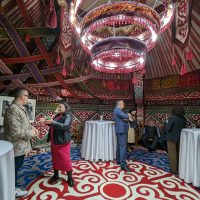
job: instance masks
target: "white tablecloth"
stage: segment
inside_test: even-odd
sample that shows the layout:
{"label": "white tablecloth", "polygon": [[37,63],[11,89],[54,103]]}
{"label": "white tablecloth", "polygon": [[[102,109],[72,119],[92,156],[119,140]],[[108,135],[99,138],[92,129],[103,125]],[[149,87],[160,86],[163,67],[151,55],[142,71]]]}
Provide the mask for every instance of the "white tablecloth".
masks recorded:
{"label": "white tablecloth", "polygon": [[114,122],[112,121],[86,121],[84,131],[81,149],[81,157],[91,161],[98,161],[100,158],[103,162],[104,161],[114,160],[116,157],[116,137],[114,129]]}
{"label": "white tablecloth", "polygon": [[0,140],[0,200],[14,200],[15,198],[15,178],[14,161],[14,156],[13,145],[10,143],[6,141]]}
{"label": "white tablecloth", "polygon": [[192,183],[194,186],[199,187],[200,185],[200,130],[199,128],[197,129],[183,129],[181,133],[180,147],[179,164],[179,174],[180,178],[185,180],[186,183]]}

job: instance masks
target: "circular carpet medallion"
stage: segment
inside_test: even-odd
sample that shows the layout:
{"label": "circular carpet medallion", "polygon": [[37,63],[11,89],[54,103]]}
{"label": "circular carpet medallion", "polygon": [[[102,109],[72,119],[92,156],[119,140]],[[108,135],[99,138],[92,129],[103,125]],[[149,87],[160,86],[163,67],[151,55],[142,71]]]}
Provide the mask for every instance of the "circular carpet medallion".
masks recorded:
{"label": "circular carpet medallion", "polygon": [[53,170],[48,171],[34,180],[27,188],[29,192],[27,197],[22,198],[19,200],[96,200],[170,200],[200,200],[200,193],[182,180],[175,176],[162,170],[140,162],[133,161],[127,162],[132,171],[131,173],[126,172],[121,170],[119,166],[111,162],[100,162],[94,163],[87,161],[81,160],[73,162],[73,176],[75,184],[74,188],[69,187],[67,183],[67,177],[66,173],[60,173],[60,178],[56,184],[52,185],[48,183],[49,178],[53,175]]}

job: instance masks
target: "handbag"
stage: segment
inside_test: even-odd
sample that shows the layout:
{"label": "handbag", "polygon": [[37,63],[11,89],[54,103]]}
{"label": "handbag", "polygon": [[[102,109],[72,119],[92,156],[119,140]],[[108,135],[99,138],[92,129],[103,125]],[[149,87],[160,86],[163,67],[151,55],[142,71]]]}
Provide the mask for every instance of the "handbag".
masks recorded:
{"label": "handbag", "polygon": [[135,143],[135,132],[134,128],[130,127],[130,123],[129,125],[128,136],[128,143]]}

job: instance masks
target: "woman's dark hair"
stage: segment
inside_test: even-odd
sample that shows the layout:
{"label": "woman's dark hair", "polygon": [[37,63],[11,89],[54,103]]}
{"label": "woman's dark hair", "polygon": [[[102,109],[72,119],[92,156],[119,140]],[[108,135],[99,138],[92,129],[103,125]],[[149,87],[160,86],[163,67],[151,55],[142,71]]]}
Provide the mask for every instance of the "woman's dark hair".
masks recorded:
{"label": "woman's dark hair", "polygon": [[133,111],[136,111],[136,109],[132,109],[127,112],[130,113]]}
{"label": "woman's dark hair", "polygon": [[183,107],[181,106],[174,106],[172,109],[171,115],[172,113],[172,115],[181,116],[183,117],[185,115],[185,111]]}
{"label": "woman's dark hair", "polygon": [[67,102],[63,101],[59,102],[59,104],[61,104],[65,106],[65,113],[63,114],[66,114],[70,112],[70,107]]}
{"label": "woman's dark hair", "polygon": [[[136,109],[132,109],[127,112],[130,113],[132,115],[131,111],[132,113],[132,111],[136,111]],[[135,116],[136,118],[136,113]]]}

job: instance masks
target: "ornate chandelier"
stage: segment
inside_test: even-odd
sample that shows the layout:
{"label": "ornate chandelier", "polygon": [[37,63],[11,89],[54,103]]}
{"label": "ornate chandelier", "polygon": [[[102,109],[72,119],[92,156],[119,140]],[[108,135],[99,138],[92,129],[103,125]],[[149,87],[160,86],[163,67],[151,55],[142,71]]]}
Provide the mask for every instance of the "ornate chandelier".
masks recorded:
{"label": "ornate chandelier", "polygon": [[[81,39],[81,44],[84,49],[91,57],[91,66],[98,71],[109,73],[127,73],[143,69],[145,65],[145,60],[147,52],[151,50],[155,46],[158,35],[168,28],[173,18],[174,10],[174,6],[172,0],[159,0],[151,1],[152,5],[144,4],[134,1],[124,1],[118,2],[110,1],[107,3],[101,0],[97,1],[83,0],[77,0],[72,3],[71,8],[70,20],[75,31]],[[84,5],[88,7],[87,9],[84,9]]]}

